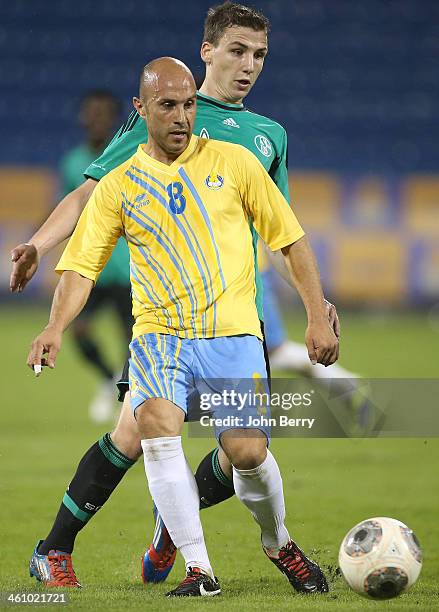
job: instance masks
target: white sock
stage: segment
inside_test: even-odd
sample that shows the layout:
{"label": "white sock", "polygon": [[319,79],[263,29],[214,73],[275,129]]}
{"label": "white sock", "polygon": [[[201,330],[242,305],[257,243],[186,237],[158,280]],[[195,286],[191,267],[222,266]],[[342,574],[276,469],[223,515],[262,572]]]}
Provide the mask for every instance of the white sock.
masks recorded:
{"label": "white sock", "polygon": [[285,545],[290,538],[284,523],[285,519],[285,508],[282,481],[278,465],[270,451],[268,449],[266,458],[260,466],[249,470],[239,470],[233,467],[233,480],[235,491],[237,496],[251,512],[254,518],[261,528],[262,543],[264,547],[271,556],[276,556],[279,549]]}
{"label": "white sock", "polygon": [[145,469],[151,495],[175,545],[180,551],[185,561],[186,567],[198,567],[213,578],[213,573],[208,556],[199,515],[199,494],[195,479],[184,455],[180,436],[141,440],[141,444],[143,449]]}

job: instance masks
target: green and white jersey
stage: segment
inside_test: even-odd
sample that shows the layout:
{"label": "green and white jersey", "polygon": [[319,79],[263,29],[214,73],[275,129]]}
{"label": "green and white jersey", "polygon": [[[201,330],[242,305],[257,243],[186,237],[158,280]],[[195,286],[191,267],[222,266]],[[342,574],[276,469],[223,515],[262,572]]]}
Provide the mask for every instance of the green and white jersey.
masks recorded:
{"label": "green and white jersey", "polygon": [[[60,185],[63,197],[78,187],[83,181],[83,169],[92,163],[95,158],[96,153],[85,143],[67,152],[62,159],[60,165]],[[110,258],[100,276],[96,285],[102,287],[112,285],[130,286],[130,281],[129,267],[130,261],[128,246],[125,239],[120,238]]]}
{"label": "green and white jersey", "polygon": [[[289,200],[287,162],[287,138],[285,130],[280,124],[268,118],[249,111],[241,104],[226,104],[198,92],[197,97],[197,114],[193,134],[203,137],[239,144],[251,151],[260,161],[288,202]],[[145,123],[134,110],[99,158],[90,164],[83,174],[87,177],[98,180],[125,161],[135,153],[139,144],[147,142],[148,136]],[[256,283],[256,302],[259,318],[263,321],[262,292],[262,284],[257,265],[257,234],[251,224],[255,257]]]}

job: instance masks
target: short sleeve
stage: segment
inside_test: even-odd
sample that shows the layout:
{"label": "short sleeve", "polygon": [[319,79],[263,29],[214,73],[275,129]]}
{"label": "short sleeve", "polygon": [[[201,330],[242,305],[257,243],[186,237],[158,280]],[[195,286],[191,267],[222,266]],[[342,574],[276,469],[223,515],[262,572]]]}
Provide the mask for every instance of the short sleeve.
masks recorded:
{"label": "short sleeve", "polygon": [[75,230],[68,243],[55,270],[60,273],[66,270],[72,270],[95,282],[108,260],[122,232],[122,225],[118,185],[117,180],[111,176],[103,179],[97,186],[82,213]]}
{"label": "short sleeve", "polygon": [[290,202],[288,171],[288,148],[286,131],[282,128],[282,134],[279,145],[279,151],[269,171],[269,174],[286,200]]}
{"label": "short sleeve", "polygon": [[287,201],[257,158],[241,146],[238,154],[235,159],[236,166],[240,179],[240,191],[243,205],[251,219],[256,230],[265,243],[274,251],[294,243],[303,236],[304,232]]}

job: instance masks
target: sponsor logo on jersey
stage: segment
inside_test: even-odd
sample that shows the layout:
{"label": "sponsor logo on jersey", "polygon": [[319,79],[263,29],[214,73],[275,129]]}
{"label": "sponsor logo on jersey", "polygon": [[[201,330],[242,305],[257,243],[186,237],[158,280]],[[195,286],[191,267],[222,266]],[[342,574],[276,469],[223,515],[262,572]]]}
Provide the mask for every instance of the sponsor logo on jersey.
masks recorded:
{"label": "sponsor logo on jersey", "polygon": [[228,118],[223,121],[224,124],[233,127],[238,128],[240,127],[233,118]]}
{"label": "sponsor logo on jersey", "polygon": [[210,137],[210,136],[206,128],[204,127],[203,127],[200,132],[199,137],[209,139]]}
{"label": "sponsor logo on jersey", "polygon": [[137,210],[144,206],[149,205],[150,201],[147,197],[147,195],[145,191],[144,193],[137,195],[135,199],[135,203],[134,206],[136,210]]}
{"label": "sponsor logo on jersey", "polygon": [[262,135],[257,135],[254,140],[254,142],[257,148],[261,153],[263,155],[269,158],[272,154],[272,145],[269,139]]}
{"label": "sponsor logo on jersey", "polygon": [[208,188],[212,190],[217,190],[223,187],[224,181],[223,177],[218,174],[210,174],[205,178],[205,183]]}

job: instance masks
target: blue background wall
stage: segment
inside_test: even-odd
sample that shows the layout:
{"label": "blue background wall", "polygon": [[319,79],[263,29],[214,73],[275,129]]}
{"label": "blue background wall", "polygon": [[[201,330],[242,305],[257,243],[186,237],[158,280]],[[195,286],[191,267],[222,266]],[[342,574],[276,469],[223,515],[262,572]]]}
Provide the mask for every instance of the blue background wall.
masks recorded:
{"label": "blue background wall", "polygon": [[[286,126],[290,141],[290,167],[341,171],[393,173],[436,170],[439,156],[439,123],[435,118],[439,104],[439,81],[437,72],[439,4],[436,0],[368,0],[364,2],[348,0],[262,0],[256,3],[272,20],[270,51],[265,70],[247,103],[250,107],[276,118]],[[199,54],[204,16],[211,2],[200,0],[190,2],[149,0],[14,0],[0,3],[0,122],[1,126],[0,163],[56,165],[61,154],[78,139],[76,117],[78,97],[89,88],[107,87],[122,96],[128,112],[131,96],[136,92],[139,69],[147,60],[164,54],[178,56],[196,72],[204,71]]]}
{"label": "blue background wall", "polygon": [[[439,178],[432,174],[438,172],[439,148],[439,84],[437,60],[439,56],[439,0],[280,0],[261,0],[255,4],[271,18],[270,50],[264,71],[247,101],[248,107],[277,119],[288,128],[292,202],[316,249],[326,292],[340,303],[354,305],[435,304],[439,298]],[[183,59],[198,76],[205,72],[199,54],[204,17],[211,1],[105,0],[15,0],[0,2],[0,298],[7,293],[11,247],[30,238],[57,201],[56,169],[62,154],[83,138],[77,123],[78,100],[89,89],[108,88],[121,97],[127,114],[137,87],[140,68],[153,57],[169,54]],[[56,276],[53,271],[58,251],[43,260],[42,266],[26,295],[50,295]]]}

